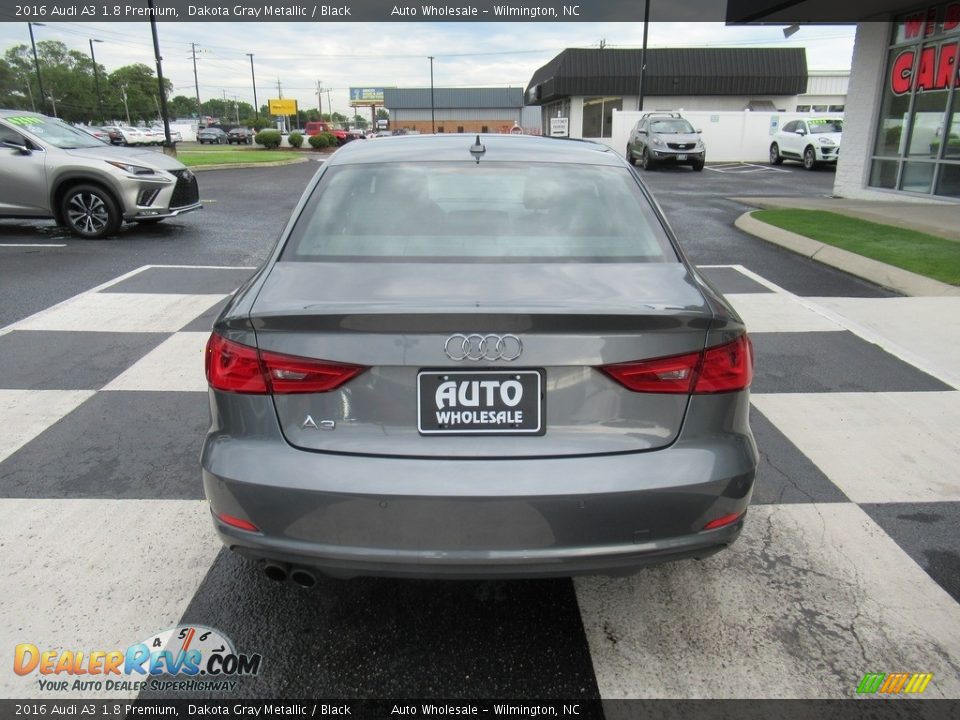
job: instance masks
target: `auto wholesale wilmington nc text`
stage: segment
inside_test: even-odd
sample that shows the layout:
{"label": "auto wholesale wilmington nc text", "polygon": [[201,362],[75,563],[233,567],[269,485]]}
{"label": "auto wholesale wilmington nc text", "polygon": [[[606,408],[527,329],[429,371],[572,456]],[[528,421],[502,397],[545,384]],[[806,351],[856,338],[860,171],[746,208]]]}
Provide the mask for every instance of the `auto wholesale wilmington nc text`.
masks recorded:
{"label": "auto wholesale wilmington nc text", "polygon": [[562,5],[560,11],[555,7],[541,7],[521,5],[496,5],[489,9],[483,9],[470,5],[457,6],[428,4],[418,6],[394,5],[391,11],[390,16],[435,18],[446,17],[479,17],[483,15],[495,17],[520,17],[531,20],[551,18],[557,18],[561,16],[580,17],[580,5]]}

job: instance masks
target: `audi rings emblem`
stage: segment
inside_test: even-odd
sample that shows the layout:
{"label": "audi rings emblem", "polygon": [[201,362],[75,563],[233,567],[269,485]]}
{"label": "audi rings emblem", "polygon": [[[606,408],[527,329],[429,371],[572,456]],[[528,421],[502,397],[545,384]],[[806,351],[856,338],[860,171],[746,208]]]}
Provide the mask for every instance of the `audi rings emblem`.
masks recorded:
{"label": "audi rings emblem", "polygon": [[514,361],[522,354],[522,341],[516,336],[511,334],[505,335],[455,334],[448,337],[444,345],[444,352],[451,360],[458,361],[468,360],[475,361],[485,360],[490,361]]}

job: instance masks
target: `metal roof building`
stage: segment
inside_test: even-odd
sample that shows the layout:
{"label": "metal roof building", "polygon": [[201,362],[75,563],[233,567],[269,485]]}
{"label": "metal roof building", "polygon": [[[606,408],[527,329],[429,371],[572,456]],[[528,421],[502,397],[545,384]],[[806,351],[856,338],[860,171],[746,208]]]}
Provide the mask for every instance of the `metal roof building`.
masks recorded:
{"label": "metal roof building", "polygon": [[[807,66],[804,48],[653,48],[646,51],[645,96],[694,96],[698,95],[789,96],[805,93],[807,83]],[[568,48],[535,72],[527,88],[527,103],[542,104],[561,98],[577,95],[637,95],[641,60],[640,49],[590,49]]]}
{"label": "metal roof building", "polygon": [[[797,99],[807,92],[808,74],[805,50],[801,48],[651,48],[646,51],[643,110],[730,111],[795,111],[804,104]],[[541,129],[547,133],[550,118],[569,118],[569,136],[604,139],[611,137],[613,112],[638,110],[641,49],[587,48],[568,48],[534,72],[525,92],[526,104],[542,106]],[[846,95],[812,98],[806,105],[821,104],[842,113]]]}
{"label": "metal roof building", "polygon": [[[433,93],[433,113],[437,132],[453,133],[462,132],[508,132],[515,126],[523,127],[530,124],[539,128],[539,112],[524,111],[524,92],[522,88],[434,88]],[[384,105],[390,114],[391,128],[428,133],[432,131],[430,88],[386,88],[384,92]]]}

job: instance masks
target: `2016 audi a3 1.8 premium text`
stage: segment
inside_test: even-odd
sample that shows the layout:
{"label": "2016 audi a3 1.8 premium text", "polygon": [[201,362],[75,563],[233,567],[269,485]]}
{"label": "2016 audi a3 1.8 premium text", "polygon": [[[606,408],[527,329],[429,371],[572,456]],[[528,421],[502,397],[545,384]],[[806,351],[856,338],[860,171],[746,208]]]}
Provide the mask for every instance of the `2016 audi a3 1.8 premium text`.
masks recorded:
{"label": "2016 audi a3 1.8 premium text", "polygon": [[742,528],[753,485],[758,454],[747,422],[753,352],[743,324],[726,300],[687,262],[662,214],[632,168],[604,145],[527,136],[404,136],[346,146],[329,158],[305,192],[269,259],[236,293],[216,322],[205,353],[212,421],[202,452],[202,477],[217,531],[226,546],[258,561],[269,578],[313,585],[318,571],[339,576],[518,577],[630,572],[649,563],[706,556],[731,544]]}

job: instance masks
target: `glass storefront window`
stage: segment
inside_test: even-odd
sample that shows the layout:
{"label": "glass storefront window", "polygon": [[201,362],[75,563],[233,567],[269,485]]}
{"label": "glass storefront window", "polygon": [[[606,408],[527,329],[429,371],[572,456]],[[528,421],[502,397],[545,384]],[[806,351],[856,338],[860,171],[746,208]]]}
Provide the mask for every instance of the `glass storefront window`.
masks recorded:
{"label": "glass storefront window", "polygon": [[612,137],[612,114],[614,110],[622,110],[622,97],[588,97],[584,99],[582,137],[587,138]]}
{"label": "glass storefront window", "polygon": [[960,198],[960,163],[955,164],[943,164],[940,168],[940,176],[935,194],[949,197]]}
{"label": "glass storefront window", "polygon": [[940,137],[943,131],[948,92],[935,92],[917,93],[910,119],[912,129],[906,155],[935,158],[939,155]]}
{"label": "glass storefront window", "polygon": [[935,164],[927,162],[906,162],[903,167],[901,183],[901,189],[908,192],[925,193],[930,193],[931,189]]}
{"label": "glass storefront window", "polygon": [[883,94],[877,123],[869,186],[925,194],[956,196],[960,155],[960,34],[960,1],[942,1],[938,4],[909,12],[895,20],[887,59]]}

